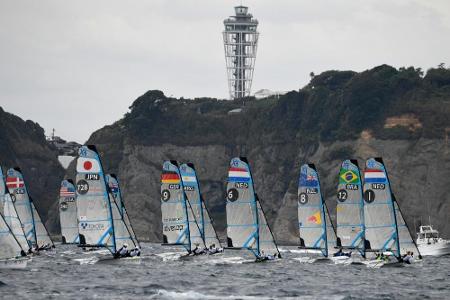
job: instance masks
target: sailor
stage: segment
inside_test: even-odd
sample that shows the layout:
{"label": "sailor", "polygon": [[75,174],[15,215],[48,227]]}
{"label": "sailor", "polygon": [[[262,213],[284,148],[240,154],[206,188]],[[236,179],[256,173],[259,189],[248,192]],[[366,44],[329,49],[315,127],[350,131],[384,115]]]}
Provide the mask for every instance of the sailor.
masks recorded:
{"label": "sailor", "polygon": [[132,257],[136,256],[140,256],[140,250],[137,246],[130,252],[130,256]]}
{"label": "sailor", "polygon": [[214,254],[218,252],[218,250],[215,246],[215,244],[214,244],[210,245],[210,246],[208,250],[209,255],[210,254]]}
{"label": "sailor", "polygon": [[342,250],[342,248],[340,248],[337,252],[332,255],[335,257],[343,256],[344,254]]}
{"label": "sailor", "polygon": [[402,257],[402,261],[405,263],[410,264],[413,262],[413,253],[409,251],[408,250],[407,254]]}
{"label": "sailor", "polygon": [[125,242],[122,247],[116,252],[116,256],[125,257],[129,255],[128,246],[127,242],[126,244]]}

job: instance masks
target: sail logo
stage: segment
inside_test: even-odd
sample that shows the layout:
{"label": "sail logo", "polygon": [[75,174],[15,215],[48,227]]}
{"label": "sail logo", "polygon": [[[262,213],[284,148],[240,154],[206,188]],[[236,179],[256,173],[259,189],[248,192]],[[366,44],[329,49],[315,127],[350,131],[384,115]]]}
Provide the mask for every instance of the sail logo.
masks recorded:
{"label": "sail logo", "polygon": [[300,175],[299,185],[305,187],[316,187],[320,184],[319,183],[316,177],[312,175],[302,172]]}
{"label": "sail logo", "polygon": [[6,180],[6,186],[9,188],[20,188],[24,187],[24,180],[19,177],[7,177]]}
{"label": "sail logo", "polygon": [[60,196],[63,197],[75,197],[75,191],[74,187],[70,186],[71,187],[66,186],[62,186],[60,189]]}
{"label": "sail logo", "polygon": [[348,171],[342,172],[341,171],[340,178],[340,183],[344,183],[348,184],[353,183],[351,184],[359,183],[359,178],[353,171],[349,170]]}
{"label": "sail logo", "polygon": [[370,169],[366,169],[365,172],[364,177],[365,183],[386,183],[387,179],[385,174],[382,170]]}
{"label": "sail logo", "polygon": [[319,211],[317,211],[317,212],[307,218],[307,221],[310,222],[314,223],[319,225],[322,224],[321,212]]}
{"label": "sail logo", "polygon": [[94,223],[80,222],[80,229],[82,229],[86,231],[101,230],[103,230],[105,227],[106,226],[102,223]]}
{"label": "sail logo", "polygon": [[183,175],[182,176],[182,181],[185,182],[195,183],[196,181],[196,180],[195,176]]}
{"label": "sail logo", "polygon": [[95,159],[82,157],[79,157],[77,161],[77,166],[76,168],[77,172],[81,172],[83,173],[87,172],[94,173],[99,173],[101,170],[99,162]]}
{"label": "sail logo", "polygon": [[250,180],[250,173],[245,169],[244,168],[230,167],[228,174],[228,181],[231,182],[249,182]]}
{"label": "sail logo", "polygon": [[161,182],[164,184],[176,184],[180,183],[180,176],[175,172],[170,172],[166,171],[162,173],[161,178]]}

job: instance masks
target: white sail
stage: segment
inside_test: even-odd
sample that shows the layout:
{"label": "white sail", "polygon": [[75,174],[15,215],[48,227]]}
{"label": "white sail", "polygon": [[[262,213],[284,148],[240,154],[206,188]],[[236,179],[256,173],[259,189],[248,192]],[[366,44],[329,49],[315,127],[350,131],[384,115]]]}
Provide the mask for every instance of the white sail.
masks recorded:
{"label": "white sail", "polygon": [[301,166],[298,190],[298,216],[300,240],[300,247],[306,249],[320,250],[325,257],[335,251],[336,237],[332,223],[324,200],[322,196],[319,178],[314,164],[305,164]]}
{"label": "white sail", "polygon": [[79,150],[79,155],[76,168],[77,172],[76,179],[77,201],[77,212],[79,224],[79,232],[80,246],[88,247],[107,247],[113,254],[117,253],[114,238],[114,229],[112,217],[112,210],[107,188],[101,163],[98,153],[94,146],[88,146],[82,146]]}
{"label": "white sail", "polygon": [[22,248],[25,252],[29,252],[30,246],[25,236],[24,230],[20,220],[18,216],[13,202],[11,197],[8,192],[7,194],[5,194],[3,209],[4,212],[3,215],[6,222]]}
{"label": "white sail", "polygon": [[[125,244],[134,248],[134,247],[138,246],[134,241],[131,236],[129,229],[125,223],[123,219],[118,206],[116,202],[111,201],[112,215],[113,215],[114,235],[115,245],[118,250]],[[110,199],[114,199],[113,195],[110,194]]]}
{"label": "white sail", "polygon": [[16,239],[14,235],[11,231],[4,218],[2,214],[0,214],[0,259],[6,259],[18,257],[22,256],[25,254],[19,243]]}
{"label": "white sail", "polygon": [[391,251],[397,258],[399,255],[398,230],[397,231],[395,212],[390,185],[384,164],[381,158],[371,158],[366,161],[366,166],[364,174],[364,220],[365,224],[366,250],[367,254],[378,252]]}
{"label": "white sail", "polygon": [[34,224],[35,227],[37,244],[38,248],[45,246],[49,247],[50,246],[54,246],[54,245],[49,235],[47,230],[44,225],[41,219],[39,214],[36,209],[33,202],[31,202],[32,212],[33,212]]}
{"label": "white sail", "polygon": [[364,204],[361,178],[359,168],[356,160],[345,160],[341,166],[339,174],[339,181],[337,193],[337,208],[336,210],[338,245],[336,246],[348,249],[357,249],[364,257],[364,241],[365,237],[364,232]]}
{"label": "white sail", "polygon": [[3,174],[3,170],[1,166],[0,167],[0,213],[3,213],[3,209],[4,205],[3,204],[5,200],[5,195],[7,192],[4,175]]}
{"label": "white sail", "polygon": [[79,242],[78,229],[77,209],[76,204],[76,191],[72,181],[70,180],[63,180],[61,183],[59,199],[59,207],[62,242],[64,244],[75,244]]}
{"label": "white sail", "polygon": [[408,252],[412,252],[415,256],[421,258],[421,255],[419,250],[411,235],[407,225],[404,219],[398,204],[394,196],[395,215],[396,213],[398,231],[399,237],[400,251],[400,255],[404,255]]}
{"label": "white sail", "polygon": [[123,199],[119,183],[117,177],[113,174],[107,174],[105,178],[110,191],[113,197],[112,198],[115,202],[118,208],[124,222],[129,231],[135,245],[138,245],[140,248],[140,244],[134,231],[126,209]]}
{"label": "white sail", "polygon": [[249,249],[257,257],[276,254],[280,256],[274,239],[259,201],[255,193],[250,168],[246,158],[233,158],[230,163],[228,175],[226,213],[227,211],[227,246],[230,248],[242,248]]}
{"label": "white sail", "polygon": [[163,171],[161,177],[161,206],[163,229],[163,244],[183,245],[189,252],[195,248],[195,246],[201,248],[205,247],[196,218],[195,218],[192,207],[187,199],[184,190],[180,172],[176,161],[165,161],[163,164]]}
{"label": "white sail", "polygon": [[20,169],[14,169],[12,168],[7,171],[6,184],[9,191],[18,215],[19,219],[20,219],[28,242],[32,247],[36,247],[37,245],[35,227],[31,204],[30,200],[24,180]]}
{"label": "white sail", "polygon": [[[216,247],[221,247],[220,243],[218,239],[205,204],[200,192],[200,188],[194,165],[190,163],[180,165],[180,173],[182,178],[185,194],[192,208],[192,212],[200,231],[200,237],[203,241],[202,242],[198,241],[198,237],[191,231],[191,240],[196,239],[196,243],[204,243],[207,248],[211,246]],[[191,225],[195,227],[195,224]]]}
{"label": "white sail", "polygon": [[266,217],[261,205],[260,201],[257,196],[258,221],[259,227],[259,242],[260,254],[263,256],[268,255],[272,255],[275,257],[281,256],[277,246],[272,232],[267,221]]}

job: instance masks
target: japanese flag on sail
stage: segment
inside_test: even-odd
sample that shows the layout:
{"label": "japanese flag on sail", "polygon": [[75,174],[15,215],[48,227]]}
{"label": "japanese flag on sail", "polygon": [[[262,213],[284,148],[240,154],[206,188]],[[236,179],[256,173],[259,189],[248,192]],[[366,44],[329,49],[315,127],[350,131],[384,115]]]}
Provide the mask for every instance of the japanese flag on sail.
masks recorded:
{"label": "japanese flag on sail", "polygon": [[228,181],[235,182],[246,182],[250,180],[250,173],[245,169],[244,168],[230,167],[228,175]]}
{"label": "japanese flag on sail", "polygon": [[77,166],[76,168],[77,172],[81,172],[98,173],[101,171],[99,162],[96,159],[90,158],[79,157],[77,161]]}

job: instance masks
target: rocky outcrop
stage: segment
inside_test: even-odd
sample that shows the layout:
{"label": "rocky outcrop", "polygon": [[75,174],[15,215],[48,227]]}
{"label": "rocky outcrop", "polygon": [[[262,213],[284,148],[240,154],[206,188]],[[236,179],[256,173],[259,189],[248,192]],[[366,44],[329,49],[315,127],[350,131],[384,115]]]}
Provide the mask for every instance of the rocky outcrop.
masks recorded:
{"label": "rocky outcrop", "polygon": [[56,213],[57,209],[57,202],[60,183],[64,175],[64,170],[57,160],[57,151],[46,142],[44,131],[38,124],[29,120],[25,121],[14,115],[6,112],[0,107],[0,163],[5,173],[8,168],[15,167],[20,167],[22,171],[30,194],[42,218],[45,222],[49,231],[54,233],[59,231],[59,219]]}

